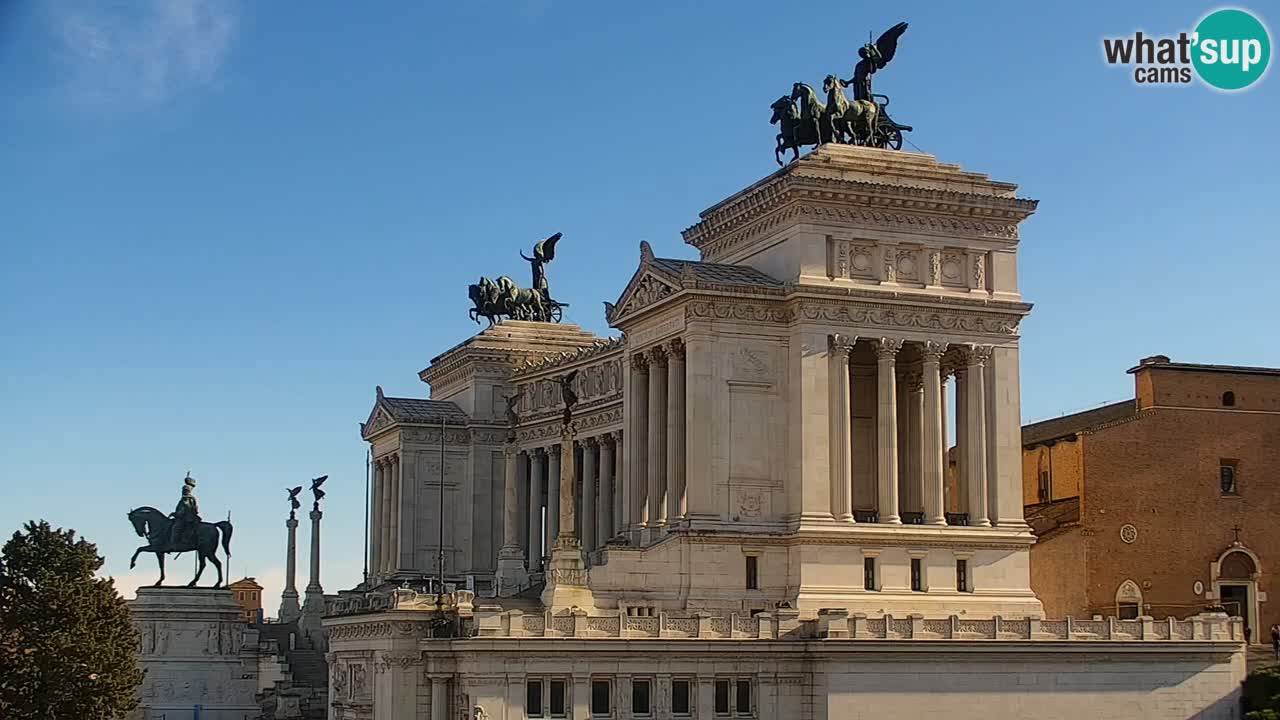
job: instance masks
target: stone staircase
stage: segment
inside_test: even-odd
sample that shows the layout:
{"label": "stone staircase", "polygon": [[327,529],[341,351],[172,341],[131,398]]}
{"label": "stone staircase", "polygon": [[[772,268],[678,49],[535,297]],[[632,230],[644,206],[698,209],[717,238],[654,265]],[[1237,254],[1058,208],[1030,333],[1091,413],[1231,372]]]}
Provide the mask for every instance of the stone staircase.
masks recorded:
{"label": "stone staircase", "polygon": [[[264,697],[264,717],[274,718],[275,695],[288,695],[297,697],[303,720],[325,720],[327,713],[328,670],[323,651],[314,647],[295,623],[259,625],[261,641],[274,640],[287,667],[286,681],[276,683],[276,688]],[[294,648],[290,649],[289,637],[294,635]]]}

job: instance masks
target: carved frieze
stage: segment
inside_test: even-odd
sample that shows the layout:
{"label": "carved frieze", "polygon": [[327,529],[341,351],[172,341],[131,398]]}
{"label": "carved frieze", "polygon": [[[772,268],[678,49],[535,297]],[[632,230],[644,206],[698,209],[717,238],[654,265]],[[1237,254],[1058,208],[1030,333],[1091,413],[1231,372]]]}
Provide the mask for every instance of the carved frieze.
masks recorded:
{"label": "carved frieze", "polygon": [[1020,319],[1020,315],[962,313],[954,311],[937,311],[902,308],[869,308],[836,303],[829,304],[806,302],[798,304],[798,316],[805,320],[874,325],[885,327],[912,328],[1005,335],[1015,335]]}
{"label": "carved frieze", "polygon": [[719,300],[704,299],[692,301],[686,305],[686,319],[698,319],[734,320],[752,322],[768,322],[785,323],[791,318],[784,307],[729,299]]}

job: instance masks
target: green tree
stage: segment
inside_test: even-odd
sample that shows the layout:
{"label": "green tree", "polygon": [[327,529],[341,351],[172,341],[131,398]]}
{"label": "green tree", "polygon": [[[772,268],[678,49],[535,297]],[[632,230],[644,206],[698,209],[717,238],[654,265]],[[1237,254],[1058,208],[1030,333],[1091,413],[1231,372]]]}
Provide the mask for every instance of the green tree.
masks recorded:
{"label": "green tree", "polygon": [[9,720],[111,720],[124,716],[138,704],[134,693],[144,677],[136,662],[137,634],[130,622],[127,604],[114,588],[113,580],[94,577],[103,562],[94,544],[76,538],[73,530],[54,529],[45,521],[27,523],[22,531],[15,533],[0,552],[0,717]]}

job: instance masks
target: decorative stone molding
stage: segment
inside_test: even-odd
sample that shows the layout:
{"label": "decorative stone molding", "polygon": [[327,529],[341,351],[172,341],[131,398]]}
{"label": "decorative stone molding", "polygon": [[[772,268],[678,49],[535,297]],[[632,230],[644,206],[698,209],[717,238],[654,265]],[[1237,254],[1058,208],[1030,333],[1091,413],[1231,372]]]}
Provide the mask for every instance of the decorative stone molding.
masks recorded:
{"label": "decorative stone molding", "polygon": [[791,319],[791,313],[783,307],[743,301],[739,299],[722,298],[724,299],[695,299],[686,304],[686,319],[691,320],[709,319],[718,320],[733,320],[749,322],[762,322],[785,323]]}
{"label": "decorative stone molding", "polygon": [[801,302],[794,307],[797,319],[899,328],[910,328],[1010,336],[1015,334],[1022,315],[1006,314],[967,313],[942,309],[921,309],[894,307],[877,308],[835,303]]}

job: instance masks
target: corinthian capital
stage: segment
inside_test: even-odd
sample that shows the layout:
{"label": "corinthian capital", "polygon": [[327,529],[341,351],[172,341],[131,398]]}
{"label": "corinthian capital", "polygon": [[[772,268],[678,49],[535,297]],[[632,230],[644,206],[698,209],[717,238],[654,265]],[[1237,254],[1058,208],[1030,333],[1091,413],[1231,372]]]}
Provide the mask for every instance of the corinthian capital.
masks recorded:
{"label": "corinthian capital", "polygon": [[903,346],[904,340],[899,338],[881,337],[873,341],[877,358],[881,360],[892,360]]}
{"label": "corinthian capital", "polygon": [[993,347],[989,345],[969,344],[961,347],[961,357],[966,366],[972,367],[985,365],[989,360],[992,354]]}
{"label": "corinthian capital", "polygon": [[673,359],[683,360],[685,357],[685,344],[681,338],[673,338],[664,346],[669,356]]}
{"label": "corinthian capital", "polygon": [[847,356],[851,351],[858,337],[850,335],[838,333],[828,335],[828,345],[831,353]]}
{"label": "corinthian capital", "polygon": [[643,372],[647,370],[648,363],[645,354],[642,352],[636,352],[631,355],[631,365],[632,369],[639,372]]}
{"label": "corinthian capital", "polygon": [[649,348],[648,352],[650,365],[665,366],[667,362],[667,353],[663,346],[660,345]]}
{"label": "corinthian capital", "polygon": [[923,362],[930,363],[936,363],[940,362],[942,355],[947,351],[948,343],[930,340],[927,340],[920,343],[920,349]]}

